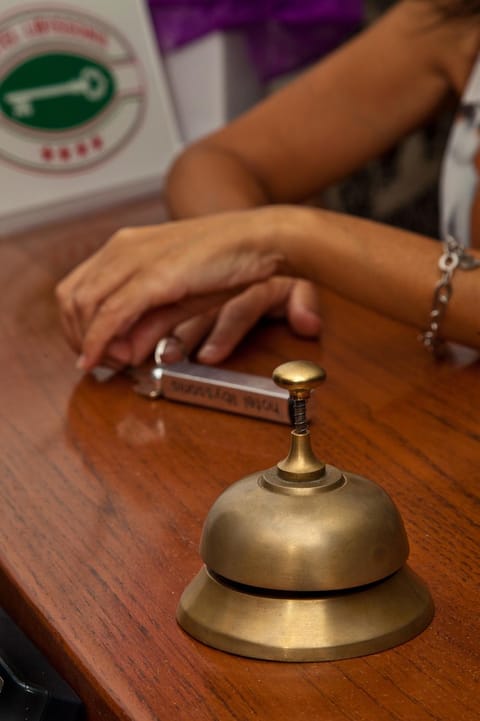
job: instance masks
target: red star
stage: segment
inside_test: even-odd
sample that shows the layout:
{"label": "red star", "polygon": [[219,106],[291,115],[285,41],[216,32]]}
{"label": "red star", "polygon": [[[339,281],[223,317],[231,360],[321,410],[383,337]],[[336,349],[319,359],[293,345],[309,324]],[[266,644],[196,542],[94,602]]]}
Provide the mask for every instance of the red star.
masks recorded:
{"label": "red star", "polygon": [[88,153],[88,149],[85,143],[78,143],[76,147],[76,151],[79,156],[83,156],[87,154]]}
{"label": "red star", "polygon": [[41,151],[41,156],[43,160],[47,161],[51,161],[53,157],[53,152],[51,148],[47,147],[43,147]]}
{"label": "red star", "polygon": [[97,150],[102,148],[103,144],[103,139],[99,136],[95,136],[92,140],[92,144],[93,148],[97,149]]}
{"label": "red star", "polygon": [[70,159],[70,155],[71,155],[70,151],[68,147],[62,147],[59,152],[59,155],[62,160],[66,161]]}

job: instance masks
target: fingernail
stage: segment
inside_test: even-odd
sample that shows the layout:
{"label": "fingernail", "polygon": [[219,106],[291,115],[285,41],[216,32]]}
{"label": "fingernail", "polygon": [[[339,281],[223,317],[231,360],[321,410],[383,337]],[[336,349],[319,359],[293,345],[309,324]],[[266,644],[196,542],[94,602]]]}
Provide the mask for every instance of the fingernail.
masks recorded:
{"label": "fingernail", "polygon": [[85,370],[86,368],[86,359],[84,355],[80,355],[77,359],[76,364],[76,368],[79,370]]}

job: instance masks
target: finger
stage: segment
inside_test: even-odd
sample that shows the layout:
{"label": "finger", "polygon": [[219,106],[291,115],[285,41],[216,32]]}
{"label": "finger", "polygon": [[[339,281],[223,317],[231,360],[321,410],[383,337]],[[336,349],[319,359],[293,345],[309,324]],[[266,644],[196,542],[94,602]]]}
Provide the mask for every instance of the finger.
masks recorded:
{"label": "finger", "polygon": [[77,322],[77,314],[71,291],[71,285],[70,278],[67,278],[56,287],[55,292],[58,306],[61,325],[67,340],[71,347],[76,351],[80,351],[83,337],[79,324]]}
{"label": "finger", "polygon": [[[117,337],[108,332],[103,342],[100,334],[96,335],[95,323],[87,333],[83,347],[79,366],[86,370],[90,369],[106,358],[112,358],[123,365],[137,365],[144,361],[153,351],[159,339],[170,334],[171,330],[176,324],[179,318],[183,319],[183,315],[179,309],[174,307],[168,307],[146,313],[138,320],[134,319],[128,330]],[[90,346],[90,333],[92,333]]]}
{"label": "finger", "polygon": [[[106,356],[102,361],[96,368],[108,368],[115,372],[119,372],[125,368],[125,363],[119,363],[116,359],[112,358]],[[95,369],[92,370],[95,371]]]}
{"label": "finger", "polygon": [[131,230],[124,229],[114,235],[103,247],[82,263],[59,283],[56,289],[56,294],[60,310],[62,325],[71,344],[78,348],[82,343],[86,332],[100,306],[106,299],[110,295],[127,282],[137,269],[138,253],[124,253],[125,240],[131,239]]}
{"label": "finger", "polygon": [[211,364],[217,363],[223,360],[229,355],[248,332],[266,312],[284,302],[288,291],[288,286],[283,279],[271,279],[273,280],[252,286],[223,305],[219,312],[214,326],[205,343],[197,354],[198,359],[203,362]]}
{"label": "finger", "polygon": [[87,276],[82,278],[77,285],[71,292],[71,302],[75,319],[76,332],[83,341],[87,331],[102,304],[130,281],[136,272],[132,263],[127,262],[125,258],[113,258],[111,264],[107,266],[104,262],[100,268],[92,267]]}
{"label": "finger", "polygon": [[[182,307],[169,309],[169,315],[162,309],[151,311],[141,318],[124,338],[113,342],[108,346],[107,353],[113,356],[118,360],[130,365],[138,365],[151,353],[161,338],[165,336],[165,326],[170,327],[179,313],[184,313]],[[181,360],[190,354],[198,345],[214,324],[217,313],[217,307],[205,313],[200,314],[178,324],[169,331],[172,336],[172,342],[167,343],[162,355],[162,360],[167,363],[171,363]],[[129,350],[129,358],[125,358],[127,346]]]}
{"label": "finger", "polygon": [[109,343],[101,359],[101,363],[110,366],[114,365],[120,368],[133,364],[132,361],[133,354],[132,345],[130,340],[127,336],[122,338],[117,338]]}
{"label": "finger", "polygon": [[[130,337],[136,345],[135,356],[131,362],[139,362],[139,358],[145,354],[147,346],[151,345],[154,331],[156,335],[156,341],[160,338],[171,334],[177,325],[189,318],[217,306],[230,297],[231,293],[222,293],[188,299],[174,304],[164,305],[164,291],[155,284],[142,283],[141,278],[137,276],[120,288],[101,305],[85,335],[82,347],[82,355],[78,365],[87,371],[98,363],[110,342],[115,338]],[[147,320],[144,326],[142,320],[144,315],[159,306],[154,323]],[[170,295],[167,289],[166,296]]]}
{"label": "finger", "polygon": [[286,314],[293,331],[302,336],[315,338],[320,335],[322,327],[322,322],[319,310],[318,291],[316,286],[309,281],[301,280],[294,280],[287,302]]}
{"label": "finger", "polygon": [[[109,356],[113,355],[118,359],[120,354],[124,364],[137,365],[143,361],[154,350],[162,336],[165,326],[165,311],[164,309],[149,312],[138,322],[131,329],[124,339],[112,341],[109,345],[106,352]],[[192,352],[209,331],[214,323],[217,311],[215,309],[207,313],[195,316],[177,325],[170,331],[171,335],[162,351],[162,362],[173,363],[182,360]],[[127,348],[128,346],[128,358],[126,358]]]}
{"label": "finger", "polygon": [[[218,311],[216,307],[210,311],[187,320],[177,326],[174,330],[174,335],[180,342],[184,355],[189,355],[198,347],[200,343],[207,335],[211,330],[215,322]],[[167,354],[166,362],[172,362]]]}
{"label": "finger", "polygon": [[81,351],[81,345],[77,336],[74,325],[73,320],[69,312],[64,309],[59,312],[59,318],[62,329],[68,343],[73,350],[77,353]]}
{"label": "finger", "polygon": [[95,260],[98,253],[84,261],[64,278],[59,282],[55,289],[55,293],[58,305],[62,327],[69,343],[76,351],[80,350],[81,345],[83,338],[83,332],[82,325],[79,321],[78,308],[78,304],[76,298],[77,293]]}

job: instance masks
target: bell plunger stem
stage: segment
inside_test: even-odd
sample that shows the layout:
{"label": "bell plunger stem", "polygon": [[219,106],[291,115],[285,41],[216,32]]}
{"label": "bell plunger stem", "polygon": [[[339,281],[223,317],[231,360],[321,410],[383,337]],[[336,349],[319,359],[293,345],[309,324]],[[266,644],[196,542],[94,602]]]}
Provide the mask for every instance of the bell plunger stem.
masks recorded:
{"label": "bell plunger stem", "polygon": [[325,473],[325,464],[316,457],[311,447],[306,408],[308,399],[311,393],[326,377],[325,371],[315,363],[308,361],[296,361],[283,364],[274,370],[273,379],[277,385],[288,390],[290,395],[289,404],[293,429],[291,433],[291,443],[288,456],[277,464],[277,468],[281,477],[287,480],[304,482],[317,479]]}

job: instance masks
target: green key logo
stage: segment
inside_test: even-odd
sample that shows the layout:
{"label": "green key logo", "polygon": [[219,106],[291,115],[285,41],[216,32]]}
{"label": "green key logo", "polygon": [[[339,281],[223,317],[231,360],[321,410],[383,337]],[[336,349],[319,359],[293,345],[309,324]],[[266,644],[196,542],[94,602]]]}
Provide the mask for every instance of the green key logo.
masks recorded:
{"label": "green key logo", "polygon": [[71,129],[89,121],[101,112],[112,100],[115,90],[115,81],[108,68],[88,58],[65,53],[50,53],[32,58],[14,68],[0,85],[0,109],[13,121],[31,128],[54,131]]}
{"label": "green key logo", "polygon": [[102,20],[76,11],[42,7],[40,11],[24,11],[0,20],[0,158],[30,169],[48,173],[79,171],[105,160],[128,142],[135,132],[143,115],[145,100],[141,67],[129,44],[121,34]]}

